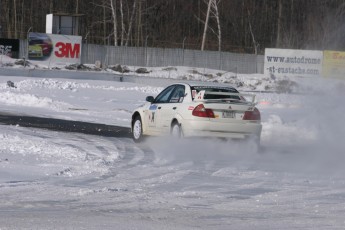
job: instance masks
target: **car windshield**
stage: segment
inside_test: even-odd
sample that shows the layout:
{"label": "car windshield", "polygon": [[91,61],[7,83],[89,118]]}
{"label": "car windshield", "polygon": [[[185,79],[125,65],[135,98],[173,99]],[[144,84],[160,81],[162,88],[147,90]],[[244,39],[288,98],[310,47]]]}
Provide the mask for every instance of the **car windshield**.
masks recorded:
{"label": "car windshield", "polygon": [[[192,91],[194,90],[196,91],[195,95],[201,91],[204,90],[207,92],[227,93],[239,93],[236,89],[232,88],[224,87],[206,86],[193,86],[195,87],[191,87]],[[205,94],[204,99],[228,99],[241,100],[241,98],[239,96],[235,95],[221,95]],[[193,98],[194,100],[194,95]]]}

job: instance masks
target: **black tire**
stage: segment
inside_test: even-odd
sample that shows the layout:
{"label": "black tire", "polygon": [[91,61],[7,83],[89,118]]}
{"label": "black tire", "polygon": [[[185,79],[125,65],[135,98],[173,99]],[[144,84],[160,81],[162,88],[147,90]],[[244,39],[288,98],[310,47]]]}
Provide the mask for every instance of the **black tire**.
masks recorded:
{"label": "black tire", "polygon": [[140,116],[139,115],[135,117],[132,123],[132,138],[134,142],[138,143],[143,141],[142,125],[142,121]]}
{"label": "black tire", "polygon": [[170,133],[172,137],[177,138],[182,138],[183,136],[181,125],[176,121],[174,121],[171,126],[171,130]]}

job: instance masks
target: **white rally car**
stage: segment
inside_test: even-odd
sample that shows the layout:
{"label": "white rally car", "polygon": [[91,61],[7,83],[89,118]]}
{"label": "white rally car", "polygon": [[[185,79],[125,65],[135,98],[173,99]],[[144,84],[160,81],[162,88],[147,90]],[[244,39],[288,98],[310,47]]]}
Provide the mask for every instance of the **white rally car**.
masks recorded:
{"label": "white rally car", "polygon": [[242,94],[232,87],[220,85],[215,85],[177,83],[169,86],[162,91],[156,98],[149,96],[146,99],[147,103],[138,108],[133,112],[131,125],[133,140],[136,142],[141,142],[144,136],[154,136],[171,135],[177,137],[213,137],[237,139],[244,139],[253,137],[259,143],[262,129],[260,111],[254,106],[255,95],[249,94]]}

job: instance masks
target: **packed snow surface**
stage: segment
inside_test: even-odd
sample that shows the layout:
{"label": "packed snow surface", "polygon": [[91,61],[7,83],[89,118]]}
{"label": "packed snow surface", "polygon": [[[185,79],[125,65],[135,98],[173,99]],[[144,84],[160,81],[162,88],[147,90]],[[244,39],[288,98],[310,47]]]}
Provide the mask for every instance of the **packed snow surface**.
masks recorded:
{"label": "packed snow surface", "polygon": [[[345,229],[345,125],[344,82],[324,79],[275,79],[259,75],[241,76],[242,82],[238,88],[243,91],[253,91],[253,81],[260,82],[256,99],[263,119],[262,146],[259,151],[253,143],[213,140],[182,140],[178,142],[164,138],[149,138],[145,144],[135,144],[131,139],[98,136],[1,125],[0,136],[0,229],[303,229]],[[131,110],[144,103],[145,96],[158,94],[166,85],[157,86],[111,81],[54,79],[0,76],[0,103],[1,113],[6,113],[84,121],[130,127]],[[287,84],[294,82],[290,88],[278,91],[282,80]],[[169,78],[173,71],[183,75],[183,71],[172,69]],[[14,82],[14,87],[10,87],[8,81]],[[260,92],[266,88],[273,91]]]}

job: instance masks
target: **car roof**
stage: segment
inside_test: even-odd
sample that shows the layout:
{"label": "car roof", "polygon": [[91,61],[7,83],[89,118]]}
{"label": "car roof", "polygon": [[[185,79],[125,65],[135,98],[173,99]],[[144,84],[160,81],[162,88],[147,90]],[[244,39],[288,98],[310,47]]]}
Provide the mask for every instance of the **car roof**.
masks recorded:
{"label": "car roof", "polygon": [[227,88],[236,90],[236,88],[232,86],[227,84],[223,84],[214,82],[210,82],[194,81],[196,82],[192,81],[194,82],[182,83],[175,83],[178,84],[189,85],[191,87],[208,87],[223,88]]}

